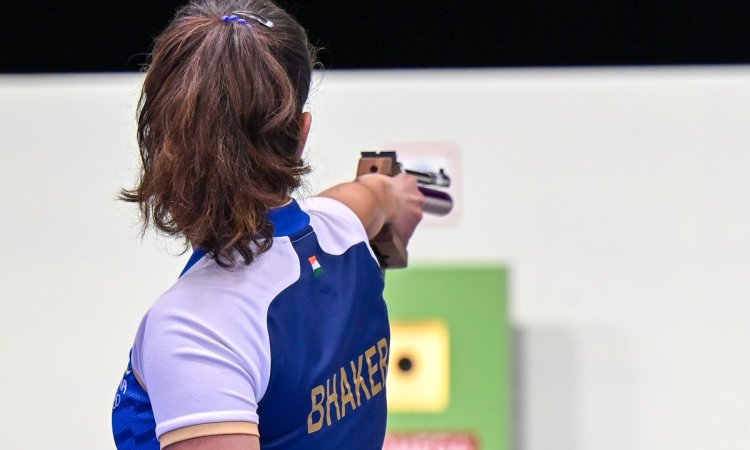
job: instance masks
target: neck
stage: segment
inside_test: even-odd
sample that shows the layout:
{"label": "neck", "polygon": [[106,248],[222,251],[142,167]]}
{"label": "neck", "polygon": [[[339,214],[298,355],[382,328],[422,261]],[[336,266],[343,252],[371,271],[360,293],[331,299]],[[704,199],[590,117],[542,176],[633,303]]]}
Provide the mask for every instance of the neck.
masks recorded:
{"label": "neck", "polygon": [[288,196],[284,196],[282,199],[269,205],[269,208],[277,208],[281,207],[286,206],[292,202],[292,198]]}

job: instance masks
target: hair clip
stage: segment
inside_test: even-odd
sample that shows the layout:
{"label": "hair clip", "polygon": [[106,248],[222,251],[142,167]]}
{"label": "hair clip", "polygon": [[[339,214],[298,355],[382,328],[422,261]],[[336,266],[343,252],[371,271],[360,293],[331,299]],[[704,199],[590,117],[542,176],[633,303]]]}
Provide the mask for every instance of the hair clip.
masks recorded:
{"label": "hair clip", "polygon": [[250,12],[244,11],[233,11],[231,14],[234,16],[242,16],[251,19],[264,26],[268,28],[274,28],[274,22],[266,18]]}
{"label": "hair clip", "polygon": [[225,15],[221,17],[221,20],[228,23],[235,22],[236,22],[241,25],[244,25],[251,29],[252,29],[252,25],[248,23],[247,23],[246,19],[238,17],[238,16],[233,14],[231,15]]}

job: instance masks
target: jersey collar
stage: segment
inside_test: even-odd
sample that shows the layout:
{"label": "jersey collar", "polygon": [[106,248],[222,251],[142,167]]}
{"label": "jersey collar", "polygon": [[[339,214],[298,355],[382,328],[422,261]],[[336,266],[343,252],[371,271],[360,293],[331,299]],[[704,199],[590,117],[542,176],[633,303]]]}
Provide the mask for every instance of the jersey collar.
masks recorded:
{"label": "jersey collar", "polygon": [[[274,237],[293,236],[303,231],[309,226],[310,220],[309,216],[302,210],[296,200],[292,199],[290,202],[283,206],[269,210],[268,217],[274,226]],[[194,251],[180,275],[180,278],[184,274],[201,259],[207,254],[206,250],[201,247],[196,247]]]}
{"label": "jersey collar", "polygon": [[274,237],[291,236],[298,234],[307,228],[310,223],[310,218],[300,207],[296,200],[292,199],[291,202],[283,206],[271,209],[268,214],[268,217],[274,226]]}

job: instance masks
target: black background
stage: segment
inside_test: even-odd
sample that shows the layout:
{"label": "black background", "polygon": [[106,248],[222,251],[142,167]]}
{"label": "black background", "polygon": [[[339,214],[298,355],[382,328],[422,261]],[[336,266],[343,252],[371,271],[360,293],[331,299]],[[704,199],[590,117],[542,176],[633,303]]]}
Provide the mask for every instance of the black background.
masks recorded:
{"label": "black background", "polygon": [[[308,30],[312,43],[324,48],[319,57],[328,69],[393,68],[493,67],[696,64],[733,64],[750,62],[750,2],[727,2],[612,0],[553,1],[549,0],[451,1],[369,1],[355,0],[303,1],[280,1]],[[0,13],[0,73],[56,72],[112,72],[140,70],[146,61],[152,40],[166,25],[182,1],[120,1],[108,3],[87,0],[75,2],[37,2],[4,6]]]}

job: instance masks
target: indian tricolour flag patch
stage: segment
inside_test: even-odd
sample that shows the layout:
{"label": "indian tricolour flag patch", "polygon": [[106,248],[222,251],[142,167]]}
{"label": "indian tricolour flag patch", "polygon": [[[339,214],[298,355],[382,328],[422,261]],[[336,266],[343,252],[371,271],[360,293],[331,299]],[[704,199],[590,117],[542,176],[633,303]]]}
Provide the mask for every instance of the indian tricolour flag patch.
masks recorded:
{"label": "indian tricolour flag patch", "polygon": [[311,265],[313,272],[313,276],[317,277],[321,276],[324,272],[323,268],[318,261],[315,255],[308,258],[308,260]]}

